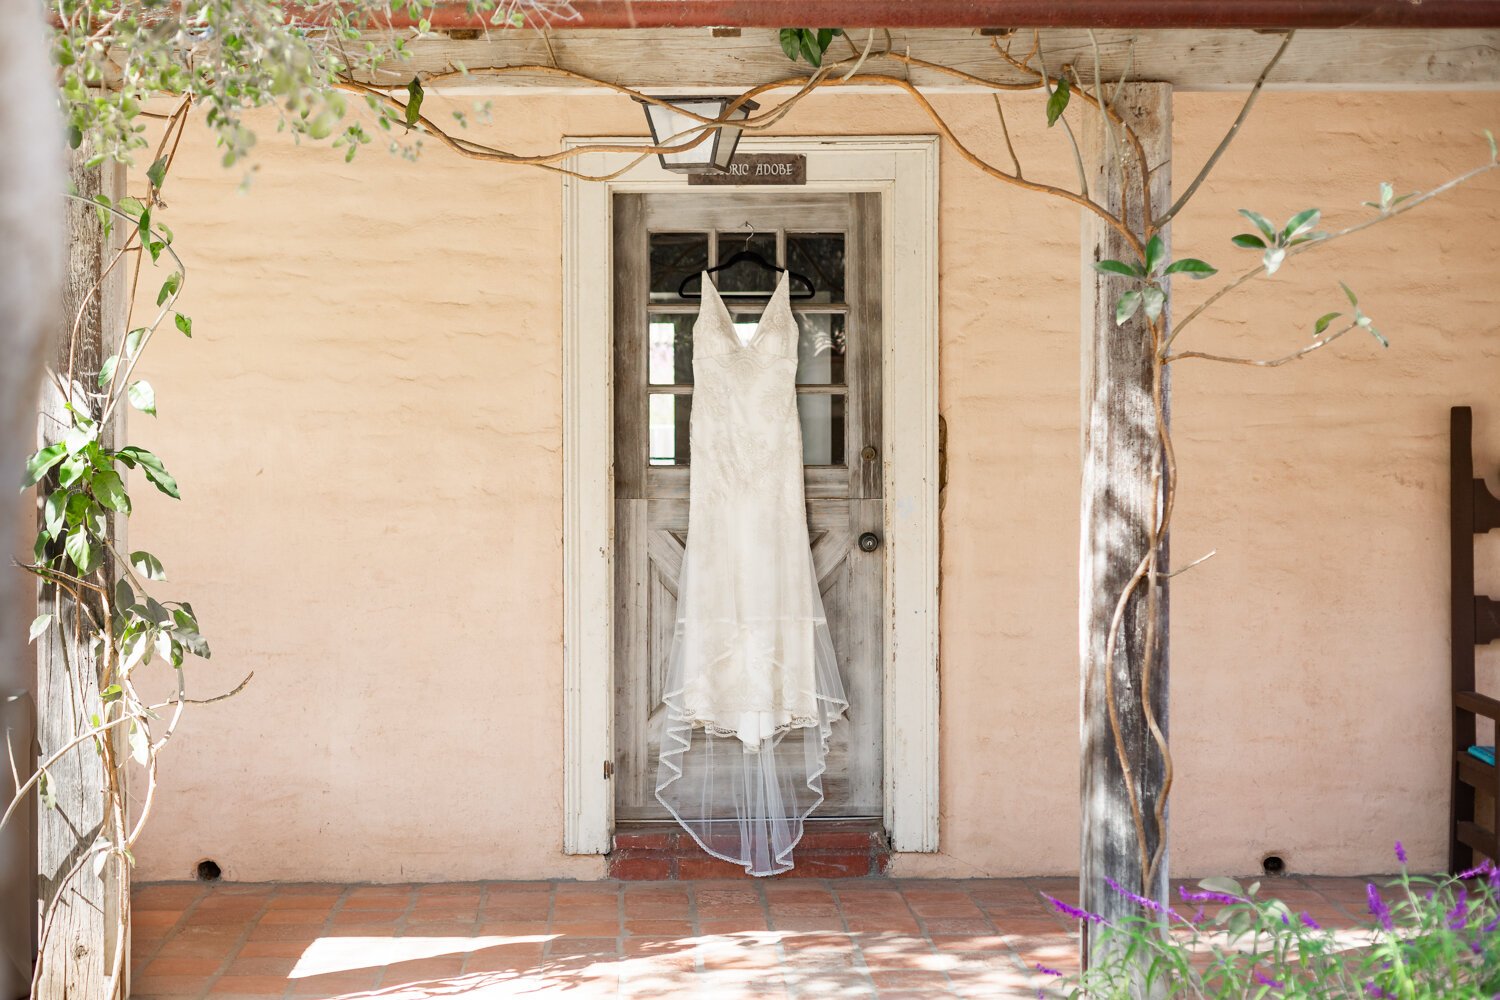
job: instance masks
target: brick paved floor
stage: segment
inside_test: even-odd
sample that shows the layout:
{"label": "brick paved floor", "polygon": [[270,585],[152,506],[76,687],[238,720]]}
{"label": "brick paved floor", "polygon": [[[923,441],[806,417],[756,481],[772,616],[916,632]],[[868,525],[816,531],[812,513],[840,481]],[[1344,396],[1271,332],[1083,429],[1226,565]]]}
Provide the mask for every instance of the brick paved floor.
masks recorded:
{"label": "brick paved floor", "polygon": [[[504,997],[628,998],[632,1000],[818,998],[1034,997],[1042,978],[1028,971],[1035,962],[1066,970],[1075,964],[1073,928],[1038,896],[1044,891],[1070,902],[1077,897],[1074,879],[962,880],[876,879],[658,882],[510,882],[419,885],[222,884],[176,883],[141,885],[134,894],[134,998],[352,998],[485,1000]],[[1287,878],[1263,889],[1329,925],[1350,926],[1364,904],[1362,880]]]}

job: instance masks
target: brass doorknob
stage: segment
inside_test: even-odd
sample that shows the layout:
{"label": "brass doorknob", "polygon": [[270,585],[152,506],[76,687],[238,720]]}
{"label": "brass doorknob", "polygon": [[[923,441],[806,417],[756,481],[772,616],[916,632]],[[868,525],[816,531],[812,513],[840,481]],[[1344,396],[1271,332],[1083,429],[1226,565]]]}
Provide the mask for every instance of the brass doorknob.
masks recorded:
{"label": "brass doorknob", "polygon": [[865,532],[860,535],[857,543],[860,549],[865,552],[872,552],[879,548],[880,542],[880,537],[873,532]]}
{"label": "brass doorknob", "polygon": [[866,445],[861,452],[861,458],[866,462],[873,462],[877,457],[878,453],[876,448],[872,445]]}

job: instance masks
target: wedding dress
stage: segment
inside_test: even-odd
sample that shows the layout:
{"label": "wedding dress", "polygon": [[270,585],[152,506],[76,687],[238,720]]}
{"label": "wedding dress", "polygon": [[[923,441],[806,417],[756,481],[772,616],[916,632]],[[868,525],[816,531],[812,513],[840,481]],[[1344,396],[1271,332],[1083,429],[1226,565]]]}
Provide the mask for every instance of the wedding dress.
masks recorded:
{"label": "wedding dress", "polygon": [[693,331],[694,396],[690,430],[691,469],[688,536],[678,586],[676,620],[663,700],[666,708],[655,796],[708,853],[763,876],[787,871],[807,817],[823,800],[822,782],[832,723],[848,709],[822,604],[810,550],[803,489],[802,441],[795,394],[798,336],[784,273],[750,340],[741,343],[727,308],[705,272],[702,303]]}

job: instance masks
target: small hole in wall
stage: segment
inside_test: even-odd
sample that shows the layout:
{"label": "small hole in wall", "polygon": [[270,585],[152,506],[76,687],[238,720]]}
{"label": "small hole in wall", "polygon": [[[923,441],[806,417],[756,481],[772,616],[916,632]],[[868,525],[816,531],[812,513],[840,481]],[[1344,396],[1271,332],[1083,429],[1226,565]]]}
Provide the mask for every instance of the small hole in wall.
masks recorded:
{"label": "small hole in wall", "polygon": [[196,878],[201,881],[216,881],[220,879],[222,874],[220,866],[211,859],[206,859],[199,862],[196,867]]}
{"label": "small hole in wall", "polygon": [[1270,854],[1263,857],[1262,866],[1264,874],[1268,876],[1278,876],[1286,874],[1286,866],[1282,857],[1276,854]]}

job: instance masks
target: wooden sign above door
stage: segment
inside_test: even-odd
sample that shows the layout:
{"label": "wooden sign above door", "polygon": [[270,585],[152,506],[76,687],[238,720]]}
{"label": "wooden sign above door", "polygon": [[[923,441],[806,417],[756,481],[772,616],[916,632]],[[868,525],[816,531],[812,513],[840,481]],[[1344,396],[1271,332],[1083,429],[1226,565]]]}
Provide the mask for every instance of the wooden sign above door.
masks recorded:
{"label": "wooden sign above door", "polygon": [[806,184],[806,158],[805,154],[779,153],[741,153],[736,156],[725,173],[689,174],[688,179],[690,185],[728,186],[801,186]]}

